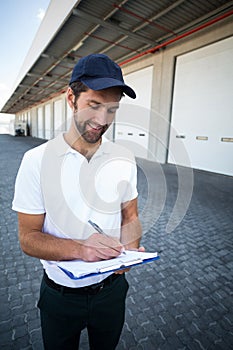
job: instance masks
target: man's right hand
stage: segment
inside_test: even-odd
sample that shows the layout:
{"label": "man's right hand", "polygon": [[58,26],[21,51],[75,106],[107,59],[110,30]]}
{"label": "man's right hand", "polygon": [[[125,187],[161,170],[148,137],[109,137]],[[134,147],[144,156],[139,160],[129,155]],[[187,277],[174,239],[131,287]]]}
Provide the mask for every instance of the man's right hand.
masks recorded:
{"label": "man's right hand", "polygon": [[91,262],[109,259],[119,256],[124,249],[123,245],[120,242],[117,238],[105,235],[104,234],[94,233],[88,239],[84,240],[78,240],[78,242],[80,246],[79,256],[82,260]]}

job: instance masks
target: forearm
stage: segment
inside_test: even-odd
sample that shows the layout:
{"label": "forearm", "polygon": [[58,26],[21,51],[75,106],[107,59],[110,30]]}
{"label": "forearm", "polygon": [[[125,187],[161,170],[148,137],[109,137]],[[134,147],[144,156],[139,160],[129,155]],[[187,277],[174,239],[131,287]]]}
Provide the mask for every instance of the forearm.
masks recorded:
{"label": "forearm", "polygon": [[121,233],[121,243],[124,245],[125,249],[132,249],[137,248],[139,247],[142,234],[142,229],[140,221],[138,217],[136,217],[129,221],[126,220],[122,222]]}
{"label": "forearm", "polygon": [[[137,215],[136,216],[126,219],[125,215],[123,218],[121,229],[121,242],[126,250],[137,250],[144,251],[144,247],[140,247],[140,243],[142,232],[141,224],[139,219]],[[125,268],[127,269],[116,271],[115,273],[117,274],[121,274],[129,271],[132,268]]]}
{"label": "forearm", "polygon": [[49,234],[38,231],[28,232],[26,235],[21,235],[20,240],[21,247],[25,254],[41,259],[58,261],[61,260],[71,260],[76,259],[80,257],[80,242],[70,239],[60,238],[53,236]]}

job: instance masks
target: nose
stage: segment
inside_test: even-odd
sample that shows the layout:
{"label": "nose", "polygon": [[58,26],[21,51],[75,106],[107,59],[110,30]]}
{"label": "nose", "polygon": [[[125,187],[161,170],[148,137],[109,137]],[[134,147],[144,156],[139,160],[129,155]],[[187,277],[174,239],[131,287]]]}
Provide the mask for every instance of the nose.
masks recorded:
{"label": "nose", "polygon": [[100,106],[102,107],[97,110],[99,111],[96,111],[95,116],[95,122],[102,126],[103,126],[109,123],[107,109],[105,106]]}

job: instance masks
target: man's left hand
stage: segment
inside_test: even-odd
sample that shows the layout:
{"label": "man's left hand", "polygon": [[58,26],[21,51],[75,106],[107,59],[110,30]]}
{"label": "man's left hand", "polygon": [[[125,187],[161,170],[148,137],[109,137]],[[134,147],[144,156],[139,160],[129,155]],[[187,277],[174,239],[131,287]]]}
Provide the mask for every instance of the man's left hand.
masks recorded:
{"label": "man's left hand", "polygon": [[[119,270],[114,273],[116,274],[122,274],[129,271],[131,268],[124,268],[126,269]],[[132,250],[140,252],[145,252],[145,248],[142,246],[137,249],[130,249],[128,250]]]}

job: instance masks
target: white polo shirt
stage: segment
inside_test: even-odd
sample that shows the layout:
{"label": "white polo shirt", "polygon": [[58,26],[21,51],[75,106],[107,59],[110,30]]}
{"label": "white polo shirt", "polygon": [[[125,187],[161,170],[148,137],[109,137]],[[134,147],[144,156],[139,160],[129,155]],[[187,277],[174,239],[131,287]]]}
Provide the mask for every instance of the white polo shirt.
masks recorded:
{"label": "white polo shirt", "polygon": [[[135,159],[132,153],[127,149],[104,138],[102,143],[89,162],[83,155],[73,149],[66,143],[62,133],[57,137],[25,153],[17,175],[12,209],[18,212],[30,214],[46,214],[43,227],[43,232],[59,237],[77,239],[86,239],[95,231],[88,223],[89,218],[95,222],[103,229],[106,234],[120,238],[121,228],[121,204],[136,198],[138,194],[136,189],[137,175]],[[72,287],[80,287],[96,283],[107,277],[110,273],[74,281],[59,269],[56,262],[41,260],[44,268],[49,278],[62,285]]]}

